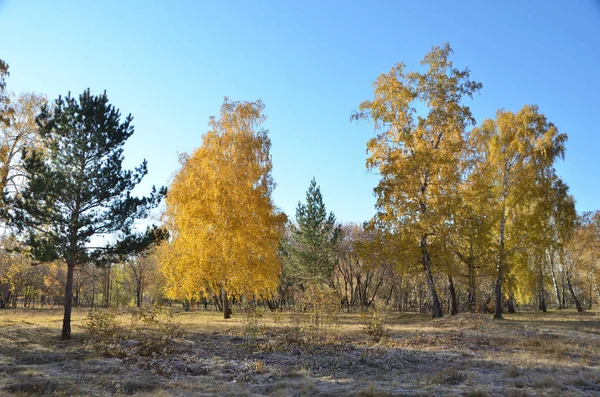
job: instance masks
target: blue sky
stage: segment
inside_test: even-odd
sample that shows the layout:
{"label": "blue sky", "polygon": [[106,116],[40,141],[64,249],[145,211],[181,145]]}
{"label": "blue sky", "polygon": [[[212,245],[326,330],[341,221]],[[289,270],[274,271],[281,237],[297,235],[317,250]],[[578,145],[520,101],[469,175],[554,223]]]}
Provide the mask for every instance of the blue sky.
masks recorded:
{"label": "blue sky", "polygon": [[0,0],[0,57],[10,65],[9,89],[16,92],[37,91],[52,98],[70,91],[77,95],[89,86],[96,94],[106,89],[111,102],[125,114],[132,113],[136,130],[125,149],[126,163],[132,166],[147,158],[150,170],[143,187],[167,184],[178,168],[178,153],[189,152],[199,145],[210,116],[218,114],[224,95],[234,100],[263,100],[266,104],[276,183],[275,202],[291,216],[314,176],[321,187],[327,207],[342,221],[363,221],[372,217],[377,176],[367,174],[365,167],[365,143],[373,133],[370,125],[350,123],[350,116],[362,100],[372,98],[372,80],[401,60],[412,70],[432,46],[449,41],[454,50],[454,65],[471,68],[473,79],[483,82],[483,89],[470,104],[478,121],[493,116],[498,107],[515,111],[525,104],[538,104],[545,115],[569,136],[566,160],[557,165],[560,174],[570,186],[579,211],[600,209],[600,135],[598,117],[600,113],[600,2],[592,0],[557,1],[362,1],[226,1],[32,1]]}

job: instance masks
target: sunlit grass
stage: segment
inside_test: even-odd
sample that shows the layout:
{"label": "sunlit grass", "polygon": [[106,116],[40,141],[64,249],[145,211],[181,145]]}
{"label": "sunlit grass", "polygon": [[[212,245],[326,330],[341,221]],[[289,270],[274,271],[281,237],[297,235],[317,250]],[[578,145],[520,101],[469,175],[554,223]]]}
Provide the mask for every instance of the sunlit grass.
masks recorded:
{"label": "sunlit grass", "polygon": [[[138,368],[131,362],[95,356],[86,344],[87,309],[74,309],[72,323],[74,340],[66,342],[59,340],[62,317],[62,309],[0,310],[0,382],[6,391],[28,395],[44,390],[49,394],[65,395],[130,394],[163,396],[176,395],[312,395],[316,394],[361,395],[418,394],[445,395],[593,395],[600,392],[600,318],[597,312],[576,313],[570,310],[542,313],[524,312],[506,315],[503,321],[492,320],[491,315],[463,314],[432,321],[428,314],[408,313],[387,313],[385,337],[371,337],[364,330],[370,313],[340,313],[333,325],[320,330],[316,338],[308,339],[310,316],[305,313],[266,313],[258,320],[260,331],[249,338],[247,316],[236,306],[231,320],[224,320],[219,312],[202,310],[185,312],[178,306],[163,308],[185,331],[175,355],[164,359],[175,368],[179,362],[198,362],[207,368],[198,374],[184,372],[163,376]],[[121,324],[129,324],[137,308],[111,309]],[[297,346],[299,338],[314,344]]]}

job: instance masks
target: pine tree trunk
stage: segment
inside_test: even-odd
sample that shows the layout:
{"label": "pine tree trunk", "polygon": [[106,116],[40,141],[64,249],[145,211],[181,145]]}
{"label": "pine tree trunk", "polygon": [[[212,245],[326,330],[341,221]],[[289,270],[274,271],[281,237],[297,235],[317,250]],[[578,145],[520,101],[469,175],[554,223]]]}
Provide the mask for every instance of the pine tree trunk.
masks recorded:
{"label": "pine tree trunk", "polygon": [[68,270],[67,271],[67,276],[65,285],[64,308],[63,324],[62,329],[61,340],[67,340],[71,338],[71,315],[72,309],[73,287],[73,283],[74,263],[67,263]]}
{"label": "pine tree trunk", "polygon": [[422,256],[423,254],[422,261],[423,267],[426,274],[429,291],[432,299],[432,318],[443,318],[443,313],[439,298],[436,290],[435,285],[434,279],[431,270],[431,261],[428,250],[427,241],[427,237],[422,237],[421,242]]}
{"label": "pine tree trunk", "polygon": [[458,305],[455,287],[451,276],[448,276],[449,290],[450,299],[449,300],[450,305],[450,310],[449,310],[451,315],[454,315],[458,314]]}

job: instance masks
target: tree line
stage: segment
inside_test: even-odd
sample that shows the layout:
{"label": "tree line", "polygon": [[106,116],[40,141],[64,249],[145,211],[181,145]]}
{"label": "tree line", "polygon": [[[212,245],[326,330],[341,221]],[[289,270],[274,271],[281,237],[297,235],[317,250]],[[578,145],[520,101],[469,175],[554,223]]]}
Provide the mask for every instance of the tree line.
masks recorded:
{"label": "tree line", "polygon": [[[147,197],[132,197],[131,192],[147,173],[146,161],[134,170],[122,170],[123,144],[133,134],[132,116],[123,119],[104,94],[60,97],[51,103],[38,94],[10,95],[6,89],[7,64],[0,62],[0,124],[1,128],[0,175],[4,197],[0,213],[6,226],[0,268],[0,307],[41,303],[40,296],[64,303],[63,338],[70,337],[70,314],[72,303],[89,305],[134,304],[177,300],[188,309],[199,303],[215,305],[228,318],[235,303],[254,302],[276,310],[294,307],[306,310],[324,300],[347,311],[386,305],[401,311],[429,311],[434,318],[463,311],[490,311],[496,319],[522,305],[545,311],[550,305],[560,309],[572,306],[581,311],[599,301],[600,212],[577,214],[569,188],[555,171],[556,161],[564,158],[567,137],[532,104],[514,112],[500,108],[494,118],[477,123],[467,103],[482,89],[482,84],[471,79],[469,69],[456,68],[451,60],[452,48],[447,44],[431,48],[422,61],[421,71],[409,71],[402,62],[373,82],[373,98],[360,103],[350,119],[371,124],[375,134],[367,143],[367,169],[378,174],[375,216],[362,224],[342,224],[326,209],[319,185],[313,178],[292,219],[273,203],[272,161],[263,103],[225,100],[219,116],[209,119],[209,128],[197,149],[180,157],[180,168],[168,189],[153,189]],[[138,233],[135,220],[144,218],[164,197],[166,205],[160,224]]]}

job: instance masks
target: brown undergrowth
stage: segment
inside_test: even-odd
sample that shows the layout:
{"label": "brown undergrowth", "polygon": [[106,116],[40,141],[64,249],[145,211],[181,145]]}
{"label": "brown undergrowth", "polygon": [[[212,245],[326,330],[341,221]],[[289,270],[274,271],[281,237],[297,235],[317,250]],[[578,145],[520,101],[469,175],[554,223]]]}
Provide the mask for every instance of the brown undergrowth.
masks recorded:
{"label": "brown undergrowth", "polygon": [[591,312],[581,315],[571,311],[507,315],[505,320],[495,322],[490,316],[465,314],[433,320],[422,314],[339,314],[331,327],[312,328],[310,315],[299,313],[274,313],[249,307],[245,313],[236,312],[231,320],[223,320],[218,312],[184,312],[157,310],[74,311],[73,341],[59,342],[61,315],[59,310],[0,310],[0,395],[241,395],[299,396],[303,395],[360,396],[407,395],[470,396],[600,396],[600,317]]}

